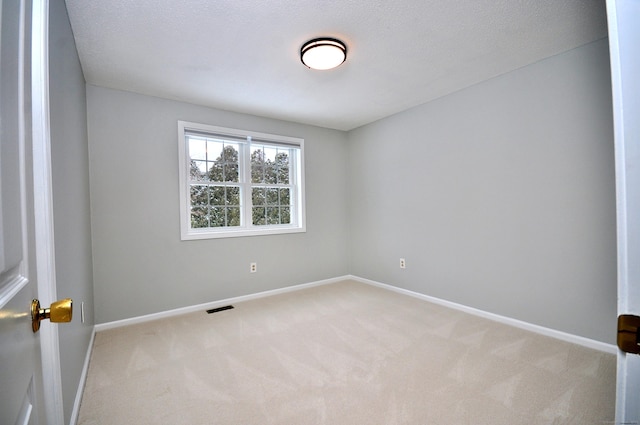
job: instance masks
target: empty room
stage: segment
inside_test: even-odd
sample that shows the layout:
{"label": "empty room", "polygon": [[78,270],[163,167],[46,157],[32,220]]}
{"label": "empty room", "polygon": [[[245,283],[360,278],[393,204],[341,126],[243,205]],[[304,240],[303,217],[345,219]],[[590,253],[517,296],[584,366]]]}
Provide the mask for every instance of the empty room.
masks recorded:
{"label": "empty room", "polygon": [[[621,257],[621,214],[616,85],[617,44],[611,41],[616,0],[516,1],[403,1],[95,0],[2,1],[3,124],[16,114],[16,151],[2,145],[3,183],[14,175],[25,196],[2,189],[3,280],[0,284],[3,397],[0,422],[63,425],[160,424],[416,424],[615,424],[638,405],[621,397],[639,384],[621,384],[620,338],[619,331]],[[29,301],[31,310],[21,316],[14,313]],[[13,154],[23,166],[7,166]],[[12,77],[19,90],[7,90]]]}

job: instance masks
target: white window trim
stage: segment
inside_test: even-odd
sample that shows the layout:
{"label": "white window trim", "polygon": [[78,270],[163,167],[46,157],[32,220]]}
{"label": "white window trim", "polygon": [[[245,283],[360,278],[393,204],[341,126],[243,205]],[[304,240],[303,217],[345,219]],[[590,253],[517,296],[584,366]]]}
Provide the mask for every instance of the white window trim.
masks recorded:
{"label": "white window trim", "polygon": [[[253,236],[296,233],[306,232],[304,164],[304,139],[292,137],[221,127],[184,121],[178,121],[179,159],[179,183],[181,240],[193,240]],[[189,180],[189,169],[187,165],[188,153],[188,146],[186,142],[185,132],[189,130],[238,137],[256,138],[261,145],[265,141],[279,142],[299,147],[299,157],[291,173],[295,173],[299,191],[294,194],[294,202],[297,210],[297,214],[293,224],[284,225],[252,226],[250,217],[245,217],[245,222],[251,227],[243,227],[239,228],[231,227],[192,229],[191,224]],[[251,195],[245,191],[244,196],[245,206],[251,202]],[[244,169],[245,179],[250,179],[250,170]],[[246,145],[242,145],[241,149],[246,149]],[[245,208],[242,212],[244,216]]]}

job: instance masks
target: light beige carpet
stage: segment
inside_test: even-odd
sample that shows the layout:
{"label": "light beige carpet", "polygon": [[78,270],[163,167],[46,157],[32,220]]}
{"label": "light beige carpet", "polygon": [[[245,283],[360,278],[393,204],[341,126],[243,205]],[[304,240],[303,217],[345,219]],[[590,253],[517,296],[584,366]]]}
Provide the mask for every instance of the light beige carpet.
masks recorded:
{"label": "light beige carpet", "polygon": [[79,425],[169,424],[297,425],[492,424],[594,424],[613,423],[615,399],[615,356],[524,331],[368,285],[348,281],[236,304],[234,309],[208,315],[202,312],[97,333],[78,421]]}

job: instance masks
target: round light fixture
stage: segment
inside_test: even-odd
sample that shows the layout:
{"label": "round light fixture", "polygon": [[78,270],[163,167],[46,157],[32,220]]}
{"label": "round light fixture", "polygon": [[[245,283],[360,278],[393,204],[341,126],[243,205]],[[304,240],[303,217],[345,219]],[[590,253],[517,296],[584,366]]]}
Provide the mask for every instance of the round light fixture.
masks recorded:
{"label": "round light fixture", "polygon": [[301,47],[300,54],[301,60],[304,65],[312,69],[322,70],[326,70],[334,68],[342,64],[346,59],[347,48],[345,44],[339,40],[331,38],[317,38],[307,42]]}

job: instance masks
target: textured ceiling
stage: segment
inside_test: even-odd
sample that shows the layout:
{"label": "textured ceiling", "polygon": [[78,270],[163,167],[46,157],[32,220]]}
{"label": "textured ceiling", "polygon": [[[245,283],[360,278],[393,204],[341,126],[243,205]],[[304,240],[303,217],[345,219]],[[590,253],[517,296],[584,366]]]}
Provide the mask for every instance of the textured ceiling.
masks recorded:
{"label": "textured ceiling", "polygon": [[[267,0],[66,0],[81,62],[88,83],[233,111],[345,130],[351,129],[426,102],[490,78],[607,36],[605,0]],[[342,39],[349,47],[347,62],[331,71],[313,71],[300,64],[299,49],[309,39],[324,35]]]}

